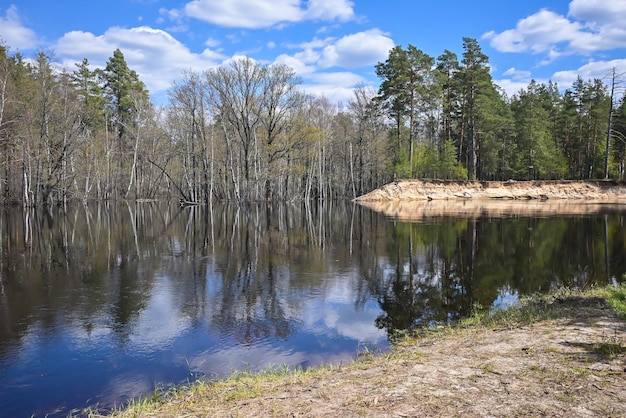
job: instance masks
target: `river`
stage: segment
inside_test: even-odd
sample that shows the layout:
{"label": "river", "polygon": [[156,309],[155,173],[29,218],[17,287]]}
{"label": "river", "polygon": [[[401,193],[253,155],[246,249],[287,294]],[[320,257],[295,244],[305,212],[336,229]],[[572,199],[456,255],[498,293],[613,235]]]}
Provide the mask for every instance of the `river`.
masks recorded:
{"label": "river", "polygon": [[219,378],[240,370],[252,372],[277,366],[302,367],[350,361],[363,351],[387,351],[394,336],[407,330],[459,320],[474,308],[495,309],[517,302],[523,295],[564,286],[586,287],[598,283],[622,283],[626,272],[626,212],[619,207],[599,207],[585,213],[554,214],[507,211],[451,212],[413,210],[418,216],[402,217],[347,202],[326,202],[322,204],[283,204],[219,205],[182,208],[163,203],[96,204],[44,211],[4,208],[0,220],[0,415],[10,417],[79,415],[85,407],[110,408],[157,390],[201,378]]}

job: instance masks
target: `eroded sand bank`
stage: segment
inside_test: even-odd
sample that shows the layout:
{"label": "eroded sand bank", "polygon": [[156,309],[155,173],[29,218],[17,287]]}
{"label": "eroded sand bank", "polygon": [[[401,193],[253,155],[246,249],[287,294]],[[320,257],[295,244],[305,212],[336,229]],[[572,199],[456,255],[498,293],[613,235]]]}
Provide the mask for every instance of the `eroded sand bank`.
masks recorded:
{"label": "eroded sand bank", "polygon": [[388,184],[356,199],[358,203],[395,219],[406,220],[418,220],[431,217],[460,215],[473,217],[486,216],[503,216],[518,215],[523,216],[578,215],[626,211],[626,187],[624,183],[597,181],[593,182],[565,181],[531,181],[487,182],[465,181],[415,180],[403,180]]}
{"label": "eroded sand bank", "polygon": [[557,199],[599,201],[626,201],[626,184],[612,181],[518,181],[496,182],[462,181],[428,180],[400,180],[388,184],[356,199],[358,201],[413,200],[457,200],[478,199],[501,200],[552,200]]}

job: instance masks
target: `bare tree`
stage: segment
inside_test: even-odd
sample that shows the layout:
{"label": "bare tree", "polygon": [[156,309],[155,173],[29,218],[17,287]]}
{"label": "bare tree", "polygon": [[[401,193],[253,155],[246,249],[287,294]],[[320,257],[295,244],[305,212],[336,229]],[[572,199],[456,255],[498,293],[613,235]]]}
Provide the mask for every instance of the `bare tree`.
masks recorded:
{"label": "bare tree", "polygon": [[355,143],[356,153],[354,157],[356,161],[358,182],[355,186],[355,195],[359,195],[374,188],[381,186],[383,182],[388,180],[384,175],[387,163],[386,123],[383,109],[379,101],[375,100],[377,92],[372,88],[362,85],[354,88],[354,97],[348,104],[348,111],[352,118],[355,126]]}
{"label": "bare tree", "polygon": [[618,74],[616,72],[616,68],[612,67],[610,75],[611,81],[610,85],[609,106],[606,141],[604,161],[604,178],[607,179],[609,178],[609,156],[610,156],[612,124],[613,110],[613,103],[616,85],[619,85],[623,80],[624,73]]}
{"label": "bare tree", "polygon": [[297,90],[300,81],[289,67],[282,65],[263,66],[249,58],[242,58],[220,67],[205,72],[205,78],[216,120],[220,125],[226,149],[226,161],[236,199],[240,200],[261,199],[270,199],[277,194],[276,174],[281,168],[279,162],[288,158],[290,144],[288,133],[294,108],[300,107],[304,96]]}
{"label": "bare tree", "polygon": [[234,60],[229,64],[205,72],[206,81],[212,93],[211,97],[224,131],[226,144],[229,151],[230,171],[235,172],[234,160],[238,153],[243,171],[243,177],[239,186],[241,194],[236,198],[246,200],[257,197],[255,190],[258,183],[258,171],[255,171],[255,149],[257,145],[257,130],[261,126],[262,108],[262,95],[265,77],[267,70],[248,57],[242,59]]}
{"label": "bare tree", "polygon": [[293,143],[287,140],[287,132],[290,128],[292,123],[292,115],[294,111],[302,106],[305,96],[298,89],[300,82],[293,69],[285,65],[276,64],[267,68],[263,91],[262,90],[263,116],[261,122],[264,129],[264,135],[266,159],[266,167],[263,173],[265,178],[265,199],[268,200],[275,196],[276,181],[280,178],[279,174],[280,168],[278,163],[287,156]]}

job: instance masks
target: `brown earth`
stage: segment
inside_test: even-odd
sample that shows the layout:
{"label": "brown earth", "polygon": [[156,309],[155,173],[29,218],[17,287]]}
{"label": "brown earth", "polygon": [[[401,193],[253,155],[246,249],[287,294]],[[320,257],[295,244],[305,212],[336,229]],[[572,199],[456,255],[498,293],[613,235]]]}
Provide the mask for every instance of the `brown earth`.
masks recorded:
{"label": "brown earth", "polygon": [[309,372],[289,373],[273,377],[232,379],[180,393],[170,400],[152,407],[141,406],[124,411],[121,416],[148,417],[174,416],[179,417],[528,417],[626,417],[626,321],[617,318],[599,297],[570,296],[556,297],[545,306],[547,319],[515,325],[515,321],[494,326],[474,326],[436,332],[398,345],[389,353],[378,355],[366,355],[354,364],[331,367]]}

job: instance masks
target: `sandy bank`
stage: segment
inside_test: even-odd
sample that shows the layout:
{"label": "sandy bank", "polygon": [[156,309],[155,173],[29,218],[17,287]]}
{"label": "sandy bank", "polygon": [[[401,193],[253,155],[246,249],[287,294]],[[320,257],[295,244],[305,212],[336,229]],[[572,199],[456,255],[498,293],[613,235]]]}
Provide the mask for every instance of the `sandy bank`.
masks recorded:
{"label": "sandy bank", "polygon": [[389,184],[357,198],[358,202],[374,201],[423,200],[528,200],[577,200],[605,202],[626,202],[626,184],[610,181],[516,181],[494,182],[430,180],[401,180]]}

